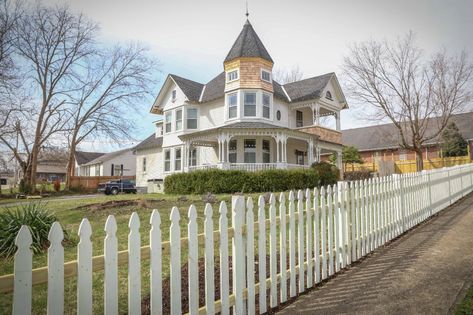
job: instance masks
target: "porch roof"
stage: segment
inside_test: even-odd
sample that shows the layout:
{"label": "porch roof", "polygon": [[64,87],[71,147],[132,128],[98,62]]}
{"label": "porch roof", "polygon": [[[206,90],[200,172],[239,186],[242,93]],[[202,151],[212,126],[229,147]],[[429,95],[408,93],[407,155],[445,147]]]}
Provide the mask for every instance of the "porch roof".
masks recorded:
{"label": "porch roof", "polygon": [[316,140],[320,137],[316,135],[283,127],[269,123],[249,121],[247,122],[236,122],[231,124],[195,132],[182,135],[178,137],[183,141],[202,138],[203,137],[207,138],[213,136],[217,136],[221,132],[237,135],[268,135],[280,133],[286,134],[287,136],[292,137],[300,138],[308,140],[311,139]]}

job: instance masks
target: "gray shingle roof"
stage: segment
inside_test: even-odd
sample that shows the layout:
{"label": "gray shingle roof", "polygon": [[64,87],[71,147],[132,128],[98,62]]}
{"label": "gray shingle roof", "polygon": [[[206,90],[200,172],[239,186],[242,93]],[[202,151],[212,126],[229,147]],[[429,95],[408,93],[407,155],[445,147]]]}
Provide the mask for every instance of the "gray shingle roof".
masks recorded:
{"label": "gray shingle roof", "polygon": [[224,62],[230,61],[236,58],[243,57],[260,57],[271,62],[274,62],[258,36],[254,30],[250,22],[247,20],[242,30],[234,43],[227,56]]}
{"label": "gray shingle roof", "polygon": [[75,158],[78,165],[82,165],[87,163],[105,154],[105,153],[94,152],[76,151],[75,154]]}
{"label": "gray shingle roof", "polygon": [[108,153],[106,153],[100,156],[93,160],[92,160],[85,164],[87,165],[91,165],[96,164],[109,160],[126,152],[132,150],[129,148],[125,149],[124,149]]}
{"label": "gray shingle roof", "polygon": [[195,102],[199,101],[202,89],[204,85],[200,83],[187,79],[178,76],[173,74],[169,74],[189,100]]}
{"label": "gray shingle roof", "polygon": [[155,132],[148,137],[133,148],[133,150],[143,150],[157,148],[162,146],[163,141],[163,137],[156,137],[155,134]]}
{"label": "gray shingle roof", "polygon": [[[366,151],[382,149],[395,148],[400,147],[400,137],[397,128],[392,124],[382,124],[384,125],[371,126],[345,130],[342,131],[342,141],[343,145],[351,146],[355,146],[361,151]],[[473,112],[452,115],[449,121],[454,121],[463,137],[467,140],[473,139]],[[426,132],[426,136],[434,134],[438,130],[436,122],[438,118],[431,118],[429,121],[429,127]],[[438,143],[439,139],[435,138],[425,144],[432,145]]]}
{"label": "gray shingle roof", "polygon": [[210,81],[205,85],[205,89],[202,96],[202,102],[206,102],[214,100],[223,97],[224,93],[225,85],[225,72],[222,72],[213,79]]}
{"label": "gray shingle roof", "polygon": [[319,98],[322,91],[326,86],[334,74],[335,73],[329,73],[322,75],[298,81],[290,83],[284,85],[284,88],[293,102],[305,101],[310,99]]}

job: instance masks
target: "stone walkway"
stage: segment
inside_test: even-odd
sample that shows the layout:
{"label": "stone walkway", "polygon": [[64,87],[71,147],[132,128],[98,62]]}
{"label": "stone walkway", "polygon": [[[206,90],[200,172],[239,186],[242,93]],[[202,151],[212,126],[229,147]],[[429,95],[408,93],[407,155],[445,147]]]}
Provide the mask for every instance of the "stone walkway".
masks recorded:
{"label": "stone walkway", "polygon": [[293,303],[288,305],[276,314],[447,314],[453,312],[457,303],[462,299],[473,279],[473,194],[470,194],[432,219],[411,231],[399,239],[384,247],[379,249],[369,257],[324,284],[301,296]]}

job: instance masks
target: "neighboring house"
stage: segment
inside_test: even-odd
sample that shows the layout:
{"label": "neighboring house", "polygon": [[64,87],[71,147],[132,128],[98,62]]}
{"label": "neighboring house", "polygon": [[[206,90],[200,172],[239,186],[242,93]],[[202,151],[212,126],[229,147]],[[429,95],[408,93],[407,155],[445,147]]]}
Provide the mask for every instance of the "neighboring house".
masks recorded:
{"label": "neighboring house", "polygon": [[161,133],[156,134],[154,133],[137,145],[134,149],[136,156],[136,186],[141,191],[154,192],[158,192],[162,190],[163,181],[162,160],[161,161],[162,144],[163,138]]}
{"label": "neighboring house", "polygon": [[[380,160],[384,161],[415,160],[415,151],[402,149],[400,145],[400,138],[398,129],[392,124],[381,125],[350,129],[342,131],[342,139],[343,145],[356,147],[359,150],[364,161],[369,163]],[[468,143],[470,156],[473,160],[472,150],[473,146],[473,112],[452,115],[450,121],[454,122],[459,129],[459,131]],[[443,157],[439,143],[441,137],[436,137],[431,140],[427,141],[423,149],[424,155],[424,159],[429,159]],[[426,136],[433,135],[437,129],[437,125],[436,118],[430,118],[429,123],[430,129],[427,130]]]}
{"label": "neighboring house", "polygon": [[[79,166],[78,174],[81,176],[134,176],[136,169],[136,161],[132,149],[129,148],[113,152],[102,154],[95,158]],[[76,164],[77,162],[77,154],[76,156]]]}
{"label": "neighboring house", "polygon": [[47,181],[51,182],[55,180],[65,181],[66,174],[67,168],[67,158],[68,156],[67,151],[61,148],[50,147],[43,149],[40,153],[37,164],[36,177],[38,181]]}
{"label": "neighboring house", "polygon": [[[135,148],[137,156],[137,175],[139,185],[143,185],[149,180],[162,180],[168,174],[211,168],[252,170],[307,167],[319,159],[324,152],[337,152],[341,163],[340,110],[347,108],[347,103],[335,73],[330,73],[282,85],[273,80],[272,73],[274,62],[248,20],[247,20],[241,32],[234,43],[223,63],[224,71],[205,84],[200,83],[171,74],[166,79],[151,109],[152,114],[163,115],[164,119],[155,123],[157,132]],[[334,127],[328,128],[320,124],[324,116],[332,116]]]}
{"label": "neighboring house", "polygon": [[84,165],[97,158],[105,154],[106,153],[92,152],[80,151],[76,151],[74,157],[75,161],[74,174],[76,176],[87,176],[83,173],[87,170],[90,171],[90,168],[86,168],[86,167],[82,168]]}

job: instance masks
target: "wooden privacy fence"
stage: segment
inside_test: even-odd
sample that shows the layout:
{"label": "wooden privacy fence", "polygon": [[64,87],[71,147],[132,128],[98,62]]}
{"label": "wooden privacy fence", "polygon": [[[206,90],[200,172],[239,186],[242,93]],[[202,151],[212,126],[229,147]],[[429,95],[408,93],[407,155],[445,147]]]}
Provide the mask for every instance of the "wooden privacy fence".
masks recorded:
{"label": "wooden privacy fence", "polygon": [[[117,252],[117,227],[114,216],[110,215],[105,223],[104,255],[92,257],[91,228],[88,219],[83,219],[78,232],[80,239],[77,249],[77,261],[64,263],[64,254],[62,245],[63,233],[58,222],[54,223],[49,234],[48,267],[32,270],[31,234],[28,227],[22,226],[15,241],[18,247],[14,263],[14,274],[0,277],[0,292],[13,292],[13,314],[31,314],[32,286],[42,283],[48,283],[47,304],[48,314],[62,314],[64,310],[64,277],[77,277],[77,314],[92,314],[92,273],[104,270],[104,308],[106,314],[118,314],[118,265],[128,264],[128,314],[141,314],[141,262],[150,259],[150,306],[152,314],[162,314],[163,255],[170,255],[170,314],[181,314],[181,250],[188,248],[188,297],[190,314],[228,314],[232,306],[235,314],[255,314],[256,304],[261,314],[329,277],[451,204],[473,190],[473,165],[465,165],[448,168],[339,184],[318,189],[270,195],[268,204],[261,195],[255,203],[251,197],[234,196],[232,200],[230,226],[225,201],[220,204],[218,221],[214,219],[214,209],[209,203],[205,207],[204,234],[198,234],[197,212],[194,206],[189,207],[187,236],[183,238],[179,222],[184,219],[177,207],[173,207],[170,216],[171,223],[169,241],[161,241],[160,214],[155,209],[150,217],[149,245],[141,247],[140,220],[136,212],[131,215],[129,222],[128,250]],[[199,243],[204,245],[205,305],[199,305]],[[215,301],[215,249],[218,253],[220,282],[220,300]],[[232,259],[232,286],[229,281],[230,277],[229,259]],[[269,254],[269,266],[266,260]]]}
{"label": "wooden privacy fence", "polygon": [[71,176],[71,188],[81,189],[88,190],[97,190],[99,183],[104,183],[108,181],[115,180],[121,180],[119,179],[128,180],[135,180],[135,176]]}

